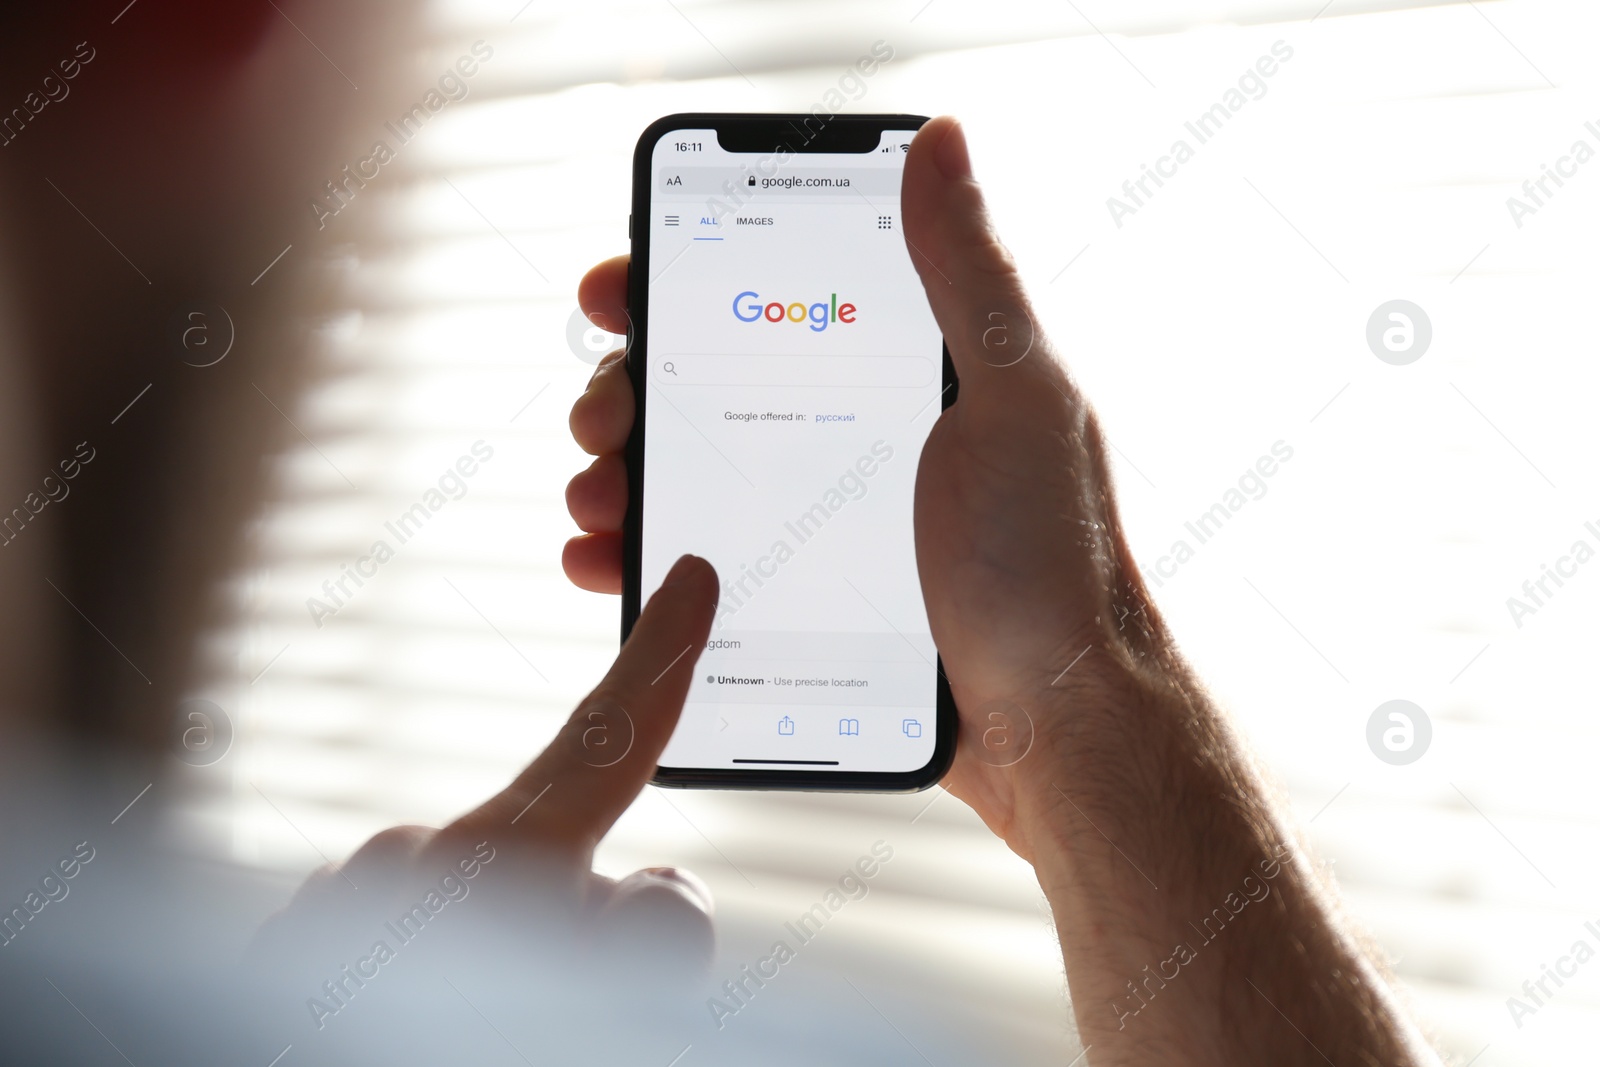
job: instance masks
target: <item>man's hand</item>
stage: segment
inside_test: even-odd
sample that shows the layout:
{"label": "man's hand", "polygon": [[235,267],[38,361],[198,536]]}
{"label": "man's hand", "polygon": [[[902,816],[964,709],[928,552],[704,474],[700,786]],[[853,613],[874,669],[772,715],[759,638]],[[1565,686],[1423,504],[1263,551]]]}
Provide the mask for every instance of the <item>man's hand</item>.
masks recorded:
{"label": "man's hand", "polygon": [[[647,783],[678,719],[717,601],[717,575],[705,560],[685,555],[650,600],[606,678],[586,697],[548,748],[503,790],[441,830],[405,825],[378,834],[341,866],[329,865],[311,876],[284,911],[270,919],[255,940],[255,958],[302,983],[305,993],[321,994],[318,983],[329,976],[354,993],[341,965],[372,981],[386,962],[373,959],[372,945],[380,939],[395,953],[408,952],[401,937],[426,930],[427,951],[502,975],[540,971],[533,983],[571,980],[568,968],[586,964],[624,975],[646,975],[669,985],[706,967],[713,949],[710,894],[697,878],[671,868],[648,868],[617,882],[591,871],[594,847]],[[343,1010],[338,999],[323,1000],[327,1009]]]}

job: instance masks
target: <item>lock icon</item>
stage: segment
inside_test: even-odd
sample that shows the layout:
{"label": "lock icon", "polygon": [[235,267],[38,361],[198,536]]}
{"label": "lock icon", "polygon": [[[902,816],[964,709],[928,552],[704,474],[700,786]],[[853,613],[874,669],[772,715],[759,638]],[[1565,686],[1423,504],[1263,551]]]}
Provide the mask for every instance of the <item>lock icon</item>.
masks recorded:
{"label": "lock icon", "polygon": [[756,184],[756,176],[752,174],[748,176],[747,183],[748,187],[754,187]]}

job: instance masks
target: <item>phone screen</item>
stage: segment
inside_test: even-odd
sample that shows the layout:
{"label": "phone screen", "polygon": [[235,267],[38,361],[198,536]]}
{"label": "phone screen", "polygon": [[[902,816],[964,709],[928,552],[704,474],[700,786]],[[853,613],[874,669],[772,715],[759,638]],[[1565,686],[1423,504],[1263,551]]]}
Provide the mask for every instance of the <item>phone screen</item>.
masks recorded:
{"label": "phone screen", "polygon": [[721,581],[721,600],[677,729],[661,760],[661,767],[764,771],[913,772],[935,756],[938,664],[918,579],[913,540],[913,489],[922,446],[943,405],[942,340],[900,230],[900,181],[910,130],[887,130],[868,152],[775,154],[723,151],[716,130],[682,129],[662,135],[653,149],[649,219],[649,274],[640,556],[641,592],[648,597],[680,554],[691,551],[713,562]]}

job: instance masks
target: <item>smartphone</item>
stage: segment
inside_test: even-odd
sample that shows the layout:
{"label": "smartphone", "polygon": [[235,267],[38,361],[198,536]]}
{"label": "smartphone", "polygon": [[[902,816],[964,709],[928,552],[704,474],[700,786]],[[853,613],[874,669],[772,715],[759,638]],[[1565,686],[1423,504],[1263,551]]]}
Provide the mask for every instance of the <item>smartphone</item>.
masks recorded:
{"label": "smartphone", "polygon": [[638,141],[634,162],[627,364],[638,406],[627,454],[630,494],[626,520],[622,634],[625,641],[643,604],[681,553],[700,554],[717,568],[722,595],[678,725],[659,762],[655,783],[662,786],[911,792],[938,781],[954,751],[956,713],[929,627],[915,560],[912,504],[919,454],[935,419],[957,394],[954,371],[901,232],[900,181],[909,141],[926,118],[906,115],[678,114],[654,122]]}

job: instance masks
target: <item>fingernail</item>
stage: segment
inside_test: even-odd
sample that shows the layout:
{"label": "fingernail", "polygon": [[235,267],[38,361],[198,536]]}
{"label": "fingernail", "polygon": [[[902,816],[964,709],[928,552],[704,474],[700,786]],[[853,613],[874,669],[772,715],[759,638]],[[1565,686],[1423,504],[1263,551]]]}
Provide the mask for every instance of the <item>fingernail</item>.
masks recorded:
{"label": "fingernail", "polygon": [[676,561],[663,580],[663,586],[673,585],[685,578],[697,557],[691,554],[684,554]]}
{"label": "fingernail", "polygon": [[935,163],[945,178],[953,180],[972,177],[971,164],[963,129],[959,121],[953,121],[935,150]]}

